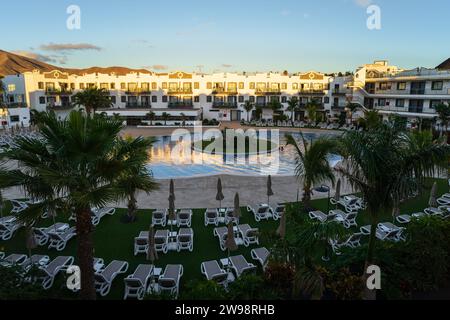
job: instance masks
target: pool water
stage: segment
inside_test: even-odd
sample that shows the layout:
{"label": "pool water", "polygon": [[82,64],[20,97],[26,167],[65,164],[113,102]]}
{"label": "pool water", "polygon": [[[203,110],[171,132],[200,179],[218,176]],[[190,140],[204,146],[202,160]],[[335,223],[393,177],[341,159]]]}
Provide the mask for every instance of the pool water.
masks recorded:
{"label": "pool water", "polygon": [[[192,150],[192,145],[193,141],[201,140],[202,137],[194,134],[181,136],[174,138],[167,136],[156,137],[156,140],[150,153],[151,159],[148,166],[156,179],[170,179],[218,175],[225,174],[230,175],[253,176],[263,176],[270,175],[290,176],[295,174],[295,152],[292,146],[285,147],[285,135],[288,133],[280,133],[280,144],[284,148],[267,155],[242,155],[238,156],[232,155],[214,155]],[[310,141],[317,139],[320,135],[330,135],[330,133],[303,133],[306,139]],[[335,155],[330,155],[329,160],[332,166],[340,161],[340,157]],[[296,139],[300,139],[300,133],[291,133]]]}

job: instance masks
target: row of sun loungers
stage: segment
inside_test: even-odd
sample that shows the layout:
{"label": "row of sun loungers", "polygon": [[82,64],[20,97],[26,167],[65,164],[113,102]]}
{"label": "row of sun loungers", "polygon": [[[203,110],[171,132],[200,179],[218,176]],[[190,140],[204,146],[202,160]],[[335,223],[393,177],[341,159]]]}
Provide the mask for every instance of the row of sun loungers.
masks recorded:
{"label": "row of sun loungers", "polygon": [[262,220],[267,220],[271,219],[275,220],[275,221],[280,219],[282,215],[285,211],[285,206],[281,204],[278,204],[274,206],[271,206],[267,204],[260,204],[258,207],[254,208],[250,206],[247,206],[247,211],[250,212],[254,215],[256,221],[259,222]]}
{"label": "row of sun loungers", "polygon": [[[95,227],[96,226],[100,223],[101,219],[105,217],[106,215],[110,215],[111,216],[115,214],[116,209],[114,208],[97,208],[91,210],[92,216],[92,223]],[[76,216],[73,212],[69,219],[71,221],[76,221]]]}
{"label": "row of sun loungers", "polygon": [[[176,248],[178,252],[185,250],[192,252],[194,248],[194,233],[193,229],[189,228],[181,228],[174,237]],[[161,252],[165,254],[169,251],[169,246],[171,238],[172,238],[170,230],[157,230],[154,235],[155,243],[155,247],[157,252]],[[148,239],[149,235],[148,231],[143,231],[135,238],[134,251],[135,256],[141,253],[148,253]]]}
{"label": "row of sun loungers", "polygon": [[[235,234],[237,235],[236,242],[239,246],[241,239],[242,243],[247,247],[253,244],[259,245],[259,229],[250,227],[247,223],[243,225],[239,225],[234,227]],[[226,251],[226,243],[228,232],[228,227],[219,227],[214,229],[213,233],[219,240],[219,244],[222,251]]]}
{"label": "row of sun loungers", "polygon": [[349,196],[345,196],[341,197],[339,201],[335,201],[337,200],[333,198],[330,199],[330,203],[333,205],[338,205],[342,206],[345,210],[347,212],[357,212],[360,210],[365,210],[366,206],[364,201],[360,198],[353,195],[347,195]]}
{"label": "row of sun loungers", "polygon": [[172,225],[176,225],[181,228],[182,226],[190,228],[192,223],[192,215],[193,213],[191,209],[181,209],[176,212],[176,220],[172,221],[168,221],[168,209],[160,209],[153,212],[152,219],[152,224],[156,226],[160,226],[164,227],[168,224]]}
{"label": "row of sun loungers", "polygon": [[354,226],[357,226],[356,217],[357,219],[357,212],[352,212],[348,213],[341,210],[330,210],[328,215],[320,211],[313,211],[309,212],[309,217],[314,220],[317,220],[323,223],[326,222],[335,221],[342,224],[346,228],[348,229]]}

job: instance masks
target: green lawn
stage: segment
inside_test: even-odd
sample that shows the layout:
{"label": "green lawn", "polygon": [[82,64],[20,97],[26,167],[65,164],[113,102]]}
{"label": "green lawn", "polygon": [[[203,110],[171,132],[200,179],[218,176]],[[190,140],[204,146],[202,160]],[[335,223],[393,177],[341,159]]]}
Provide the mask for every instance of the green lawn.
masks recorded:
{"label": "green lawn", "polygon": [[[102,258],[108,263],[113,260],[124,260],[130,263],[128,273],[115,279],[111,292],[107,299],[122,299],[124,290],[123,277],[132,273],[138,264],[147,263],[145,255],[141,254],[135,257],[133,254],[134,238],[142,231],[148,230],[151,220],[151,210],[140,210],[138,214],[138,221],[132,224],[122,224],[121,217],[125,214],[125,210],[117,210],[116,215],[105,217],[95,231],[95,256]],[[185,267],[181,286],[189,280],[204,278],[199,270],[201,262],[209,260],[217,260],[227,256],[226,252],[220,251],[218,239],[213,236],[213,226],[205,227],[203,221],[204,210],[194,210],[192,225],[194,232],[194,252],[170,252],[165,255],[161,253],[156,265],[163,268],[166,264],[181,264]],[[0,250],[8,254],[13,253],[22,253],[26,254],[24,229],[20,229],[14,236],[12,240],[0,242]],[[401,214],[410,214],[421,210],[427,207],[429,194],[427,190],[422,196],[411,200],[401,206]],[[253,216],[242,208],[241,224],[247,223],[254,227],[258,227],[263,232],[276,230],[279,222],[269,221],[255,222]],[[54,250],[49,251],[45,246],[33,250],[32,254],[47,254],[52,258],[59,255],[70,255],[75,256],[76,248],[76,237],[69,242],[66,249],[61,253]],[[243,254],[249,262],[253,262],[250,255],[250,250],[258,246],[242,247],[234,254]],[[327,212],[327,199],[313,201],[313,206],[318,209]],[[447,180],[438,180],[438,194],[448,192]],[[369,224],[369,218],[365,212],[361,212],[358,217],[358,226]],[[379,222],[392,221],[391,213],[387,212]],[[51,218],[40,222],[39,226],[49,226],[53,224]],[[63,279],[61,275],[53,287],[63,286]],[[270,243],[265,243],[264,236],[260,245],[270,247]],[[56,220],[64,222],[64,217],[60,217]],[[68,292],[66,297],[75,297]],[[4,213],[9,212],[6,207]]]}

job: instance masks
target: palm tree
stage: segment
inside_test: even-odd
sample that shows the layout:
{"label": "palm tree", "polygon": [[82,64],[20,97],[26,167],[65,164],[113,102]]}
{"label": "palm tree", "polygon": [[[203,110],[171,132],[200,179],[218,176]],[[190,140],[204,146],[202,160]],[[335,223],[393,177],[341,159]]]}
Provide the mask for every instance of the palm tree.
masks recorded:
{"label": "palm tree", "polygon": [[90,115],[92,111],[96,112],[97,109],[108,108],[112,107],[112,102],[110,98],[108,90],[95,88],[89,88],[77,93],[73,97],[73,101],[74,105],[85,108],[87,114]]}
{"label": "palm tree", "polygon": [[382,122],[378,111],[376,110],[368,110],[364,112],[364,118],[362,118],[360,119],[362,124],[363,124],[366,129],[373,129],[379,126]]}
{"label": "palm tree", "polygon": [[347,110],[348,114],[351,124],[353,123],[353,115],[355,111],[359,108],[359,105],[354,103],[348,103],[345,109]]}
{"label": "palm tree", "polygon": [[247,114],[247,122],[249,122],[250,121],[249,116],[250,116],[250,112],[254,109],[254,103],[253,103],[248,100],[241,106],[243,107]]}
{"label": "palm tree", "polygon": [[298,105],[299,107],[299,102],[298,98],[294,96],[290,99],[289,99],[287,103],[288,103],[287,111],[291,112],[291,120],[294,120],[294,113],[297,109]]}
{"label": "palm tree", "polygon": [[119,144],[128,145],[131,151],[127,156],[134,157],[134,166],[129,168],[129,170],[119,177],[117,184],[119,189],[122,191],[122,198],[128,202],[127,222],[133,222],[136,220],[137,202],[136,195],[138,191],[143,191],[148,194],[158,188],[158,184],[154,180],[149,170],[146,166],[148,162],[148,151],[156,139],[150,138],[145,139],[141,137],[136,139],[129,137],[119,139]]}
{"label": "palm tree", "polygon": [[445,130],[448,134],[448,124],[450,117],[450,106],[449,104],[441,103],[435,106],[435,110],[438,114],[438,116],[441,122],[441,124],[440,137],[441,135],[442,137],[444,128],[445,128]]}
{"label": "palm tree", "polygon": [[317,104],[313,101],[311,102],[309,102],[306,106],[306,110],[308,115],[308,119],[310,124],[315,124],[317,119]]}
{"label": "palm tree", "polygon": [[296,177],[303,179],[303,196],[302,200],[305,206],[308,208],[310,207],[311,193],[314,184],[324,182],[324,180],[330,180],[334,185],[335,177],[328,161],[328,155],[337,149],[335,140],[327,137],[322,137],[310,143],[306,140],[302,133],[301,133],[302,146],[301,147],[292,135],[286,135],[287,145],[291,145],[294,147],[296,155]]}
{"label": "palm tree", "polygon": [[164,126],[165,125],[167,124],[167,120],[170,118],[170,114],[166,112],[163,112],[162,114],[162,118],[164,122]]}
{"label": "palm tree", "polygon": [[[432,134],[428,131],[413,133],[406,132],[391,124],[382,124],[376,128],[361,132],[351,131],[344,134],[340,141],[340,152],[344,159],[343,164],[335,169],[344,176],[356,190],[360,191],[367,204],[367,210],[371,220],[371,232],[366,260],[366,268],[374,262],[374,252],[376,237],[376,232],[380,214],[392,209],[393,204],[396,199],[406,199],[411,193],[413,188],[415,192],[423,184],[425,177],[432,177],[437,169],[445,163],[450,153],[450,147],[443,141],[433,141]],[[370,298],[370,292],[366,293]]]}
{"label": "palm tree", "polygon": [[186,121],[187,117],[186,114],[182,113],[180,114],[182,121],[182,126],[184,127],[186,125]]}
{"label": "palm tree", "polygon": [[[78,245],[77,252],[78,261],[81,271],[81,288],[80,295],[82,299],[95,299],[93,260],[93,228],[91,216],[91,208],[104,206],[121,198],[125,192],[119,183],[120,178],[132,174],[134,169],[142,164],[142,155],[134,150],[141,150],[149,144],[142,139],[137,139],[128,141],[120,140],[119,135],[123,127],[121,122],[111,118],[102,117],[98,115],[88,116],[79,111],[72,111],[66,120],[59,121],[54,112],[37,114],[36,121],[41,134],[39,138],[17,137],[13,148],[1,154],[1,158],[7,161],[16,161],[21,165],[16,169],[0,168],[0,188],[13,187],[20,187],[32,198],[41,200],[39,204],[30,205],[20,217],[28,227],[38,221],[45,210],[53,211],[57,208],[67,208],[75,214]],[[148,183],[152,182],[151,178],[149,174],[140,177]]]}
{"label": "palm tree", "polygon": [[146,116],[147,118],[150,122],[150,126],[154,125],[153,124],[153,122],[156,118],[156,114],[152,111],[151,111],[147,113]]}
{"label": "palm tree", "polygon": [[260,105],[256,105],[255,112],[255,117],[259,120],[261,120],[263,112],[263,107]]}

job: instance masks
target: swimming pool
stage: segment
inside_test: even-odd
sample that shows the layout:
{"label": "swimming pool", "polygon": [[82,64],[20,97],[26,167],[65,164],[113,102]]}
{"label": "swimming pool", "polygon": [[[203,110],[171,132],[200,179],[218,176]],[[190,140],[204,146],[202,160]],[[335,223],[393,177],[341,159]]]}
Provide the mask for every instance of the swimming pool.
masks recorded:
{"label": "swimming pool", "polygon": [[[191,149],[192,142],[202,138],[195,134],[177,136],[175,140],[169,136],[156,137],[156,141],[150,151],[151,160],[148,166],[156,179],[172,179],[226,174],[230,175],[253,176],[278,175],[283,176],[290,176],[295,174],[295,153],[292,147],[286,147],[282,150],[263,156],[257,155],[241,156],[237,157],[233,155],[214,155],[196,151]],[[304,135],[307,140],[314,140],[323,135],[334,135],[330,133],[319,133],[303,132]],[[331,164],[334,165],[340,160],[340,156],[330,155],[329,159]],[[288,132],[280,133],[280,145],[285,146],[285,136]],[[299,139],[301,135],[297,132],[292,134],[295,138]]]}

